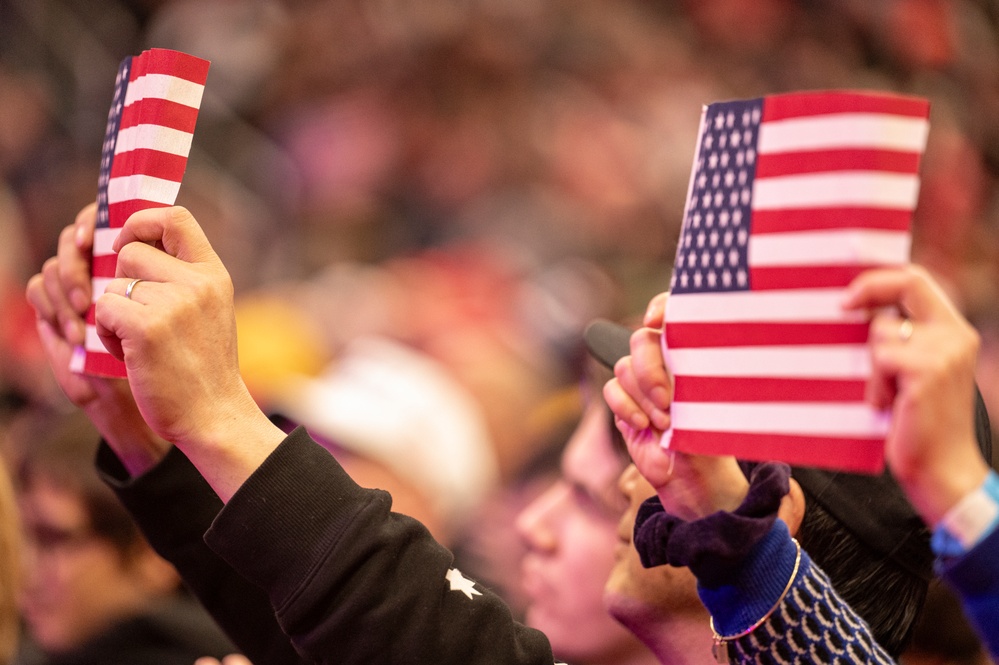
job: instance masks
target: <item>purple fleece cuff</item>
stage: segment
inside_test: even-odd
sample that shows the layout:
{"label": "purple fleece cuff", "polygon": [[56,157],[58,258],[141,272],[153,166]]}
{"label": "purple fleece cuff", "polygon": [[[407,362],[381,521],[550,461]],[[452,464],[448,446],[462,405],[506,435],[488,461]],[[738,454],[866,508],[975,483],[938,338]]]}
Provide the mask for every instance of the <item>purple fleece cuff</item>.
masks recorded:
{"label": "purple fleece cuff", "polygon": [[751,473],[749,492],[739,507],[733,512],[719,511],[700,519],[688,522],[666,513],[658,497],[650,498],[643,503],[638,512],[634,529],[634,542],[643,564],[647,568],[665,564],[690,568],[701,584],[711,588],[727,583],[730,575],[752,550],[769,532],[775,520],[781,500],[789,491],[790,468],[784,463],[768,462],[757,465]]}

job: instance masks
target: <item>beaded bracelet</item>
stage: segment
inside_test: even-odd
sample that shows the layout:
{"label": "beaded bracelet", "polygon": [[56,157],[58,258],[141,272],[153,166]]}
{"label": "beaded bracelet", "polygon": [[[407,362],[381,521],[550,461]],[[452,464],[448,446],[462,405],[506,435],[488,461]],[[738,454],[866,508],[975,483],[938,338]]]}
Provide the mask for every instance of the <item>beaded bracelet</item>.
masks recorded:
{"label": "beaded bracelet", "polygon": [[713,617],[709,618],[709,625],[711,629],[713,638],[712,653],[718,663],[730,663],[728,643],[750,634],[764,623],[779,607],[789,592],[797,575],[801,559],[801,547],[797,540],[792,537],[792,541],[796,547],[796,558],[790,578],[785,588],[771,609],[752,625],[740,633],[728,636],[722,636],[715,629]]}

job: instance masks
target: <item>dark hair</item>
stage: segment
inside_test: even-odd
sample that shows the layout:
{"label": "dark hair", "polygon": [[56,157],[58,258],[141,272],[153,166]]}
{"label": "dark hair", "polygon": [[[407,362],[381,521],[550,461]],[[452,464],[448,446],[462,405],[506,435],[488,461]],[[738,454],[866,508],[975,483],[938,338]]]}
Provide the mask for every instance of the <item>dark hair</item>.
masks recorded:
{"label": "dark hair", "polygon": [[803,487],[806,503],[803,520],[798,532],[798,540],[814,561],[828,576],[835,590],[870,627],[874,638],[888,653],[897,658],[908,643],[927,593],[928,581],[903,568],[888,558],[881,556],[838,521]]}
{"label": "dark hair", "polygon": [[77,496],[81,501],[92,533],[112,544],[124,556],[129,555],[142,538],[136,524],[109,487],[101,480],[96,471],[94,461],[100,438],[99,433],[81,411],[75,411],[68,414],[42,414],[29,430],[21,448],[16,478],[19,491],[28,490],[41,478]]}

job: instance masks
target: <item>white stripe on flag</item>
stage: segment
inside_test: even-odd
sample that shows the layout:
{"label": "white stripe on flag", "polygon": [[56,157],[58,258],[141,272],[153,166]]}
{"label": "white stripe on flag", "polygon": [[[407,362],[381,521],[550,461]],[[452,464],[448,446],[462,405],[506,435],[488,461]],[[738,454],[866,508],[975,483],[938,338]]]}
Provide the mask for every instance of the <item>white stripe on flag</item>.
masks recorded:
{"label": "white stripe on flag", "polygon": [[108,285],[114,278],[112,277],[100,277],[94,276],[91,281],[92,287],[92,301],[95,302],[100,296],[104,294]]}
{"label": "white stripe on flag", "polygon": [[854,206],[910,210],[914,208],[918,197],[920,180],[917,175],[871,171],[816,173],[755,179],[753,189],[753,208],[762,210],[771,209],[846,207]]}
{"label": "white stripe on flag", "polygon": [[844,229],[840,230],[779,233],[751,235],[748,246],[748,262],[753,267],[820,265],[887,264],[902,264],[907,262],[911,243],[911,236],[905,231],[891,231],[860,229]]}
{"label": "white stripe on flag", "polygon": [[193,141],[193,134],[155,124],[142,124],[120,130],[115,148],[115,156],[129,151],[139,149],[149,149],[176,155],[187,158]]}
{"label": "white stripe on flag", "polygon": [[666,362],[676,376],[725,377],[760,377],[834,379],[866,379],[871,373],[870,350],[866,345],[803,345],[740,347],[668,348]]}
{"label": "white stripe on flag", "polygon": [[725,403],[721,409],[719,403],[674,403],[671,408],[672,423],[675,429],[719,432],[740,432],[797,435],[882,437],[887,434],[890,421],[888,416],[864,403]]}
{"label": "white stripe on flag", "polygon": [[90,352],[107,353],[107,350],[97,333],[96,326],[94,325],[86,325],[84,348]]}
{"label": "white stripe on flag", "polygon": [[785,322],[789,321],[808,322],[857,322],[865,320],[865,316],[858,312],[843,312],[842,303],[846,292],[845,288],[780,290],[751,292],[737,292],[678,294],[671,294],[667,301],[667,321],[671,323],[709,322]]}
{"label": "white stripe on flag", "polygon": [[167,100],[195,108],[200,106],[205,86],[180,78],[164,74],[146,74],[129,83],[126,93],[125,106],[146,99],[154,98]]}
{"label": "white stripe on flag", "polygon": [[911,152],[922,152],[925,146],[930,124],[927,119],[882,114],[844,113],[777,120],[761,123],[757,149],[760,154],[816,150],[857,148],[866,149],[884,149]]}
{"label": "white stripe on flag", "polygon": [[179,192],[181,183],[145,175],[133,175],[110,179],[108,185],[108,200],[110,204],[137,199],[170,205],[174,203]]}
{"label": "white stripe on flag", "polygon": [[115,253],[112,249],[114,242],[122,229],[105,227],[95,229],[93,248],[93,256],[102,256],[111,255]]}

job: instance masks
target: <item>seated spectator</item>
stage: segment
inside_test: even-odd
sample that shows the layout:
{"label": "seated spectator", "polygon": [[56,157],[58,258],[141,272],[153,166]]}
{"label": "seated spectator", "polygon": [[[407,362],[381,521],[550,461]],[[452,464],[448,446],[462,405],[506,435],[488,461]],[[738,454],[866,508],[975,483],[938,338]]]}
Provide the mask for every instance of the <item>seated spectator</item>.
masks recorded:
{"label": "seated spectator", "polygon": [[21,441],[17,481],[17,491],[24,529],[26,550],[21,606],[27,635],[18,660],[26,665],[49,665],[79,663],[130,663],[188,665],[202,655],[224,655],[235,650],[202,609],[179,589],[176,571],[152,551],[129,516],[95,472],[93,462],[99,435],[80,412],[38,427],[30,440]]}

